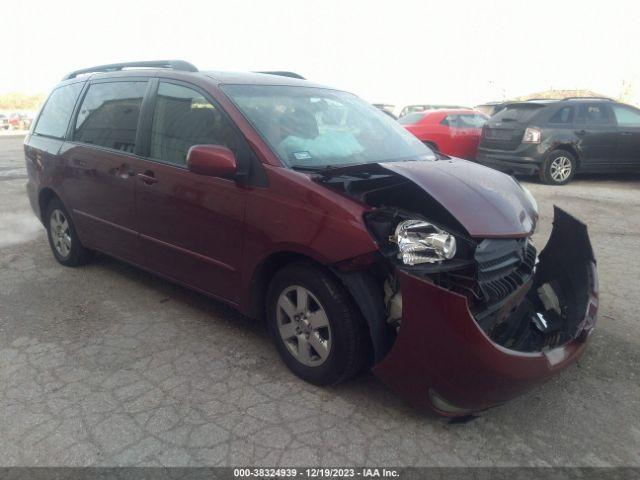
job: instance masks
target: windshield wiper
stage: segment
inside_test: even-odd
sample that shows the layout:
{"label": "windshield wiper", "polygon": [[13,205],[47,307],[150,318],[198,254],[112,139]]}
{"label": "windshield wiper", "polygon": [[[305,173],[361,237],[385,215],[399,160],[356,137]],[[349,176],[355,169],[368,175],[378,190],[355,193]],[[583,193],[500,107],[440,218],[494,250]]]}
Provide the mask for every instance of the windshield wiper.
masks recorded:
{"label": "windshield wiper", "polygon": [[326,170],[331,168],[335,168],[334,166],[330,165],[312,166],[308,165],[296,164],[291,164],[290,167],[291,168],[298,171],[305,171],[316,172]]}
{"label": "windshield wiper", "polygon": [[298,164],[291,164],[290,168],[301,171],[320,172],[324,172],[346,168],[354,167],[358,167],[364,165],[368,165],[380,162],[364,162],[360,163],[333,164],[314,166]]}

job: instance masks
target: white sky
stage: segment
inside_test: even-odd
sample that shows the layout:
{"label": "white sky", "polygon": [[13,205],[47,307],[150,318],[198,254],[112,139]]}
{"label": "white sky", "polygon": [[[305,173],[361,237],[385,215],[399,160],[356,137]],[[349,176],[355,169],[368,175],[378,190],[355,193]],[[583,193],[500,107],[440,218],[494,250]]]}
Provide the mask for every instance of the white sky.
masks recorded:
{"label": "white sky", "polygon": [[0,71],[0,92],[14,91],[31,92],[48,91],[67,71],[93,65],[123,61],[177,58],[192,62],[202,70],[268,70],[283,69],[297,71],[313,81],[348,90],[372,102],[406,103],[419,102],[474,104],[554,88],[587,88],[606,95],[619,96],[623,81],[634,81],[640,96],[640,1],[499,1],[483,0],[393,1],[279,0],[263,1],[227,0],[219,1],[159,0],[144,2],[113,0],[1,0],[0,5],[0,31],[2,35]]}

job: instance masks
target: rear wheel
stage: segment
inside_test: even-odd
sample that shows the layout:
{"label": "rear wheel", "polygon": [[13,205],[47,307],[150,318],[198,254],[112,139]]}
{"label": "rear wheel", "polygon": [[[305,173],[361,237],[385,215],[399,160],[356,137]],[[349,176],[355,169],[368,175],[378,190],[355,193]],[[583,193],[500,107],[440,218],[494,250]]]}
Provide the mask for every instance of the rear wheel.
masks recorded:
{"label": "rear wheel", "polygon": [[548,154],[539,172],[540,179],[547,184],[556,185],[563,185],[569,182],[574,177],[576,166],[576,161],[574,156],[570,153],[564,150],[554,150]]}
{"label": "rear wheel", "polygon": [[284,362],[295,374],[304,380],[317,385],[326,385],[335,384],[350,378],[361,370],[366,363],[368,352],[368,343],[367,330],[363,320],[345,289],[325,271],[309,263],[296,263],[282,269],[273,277],[267,296],[267,318],[269,329],[278,350]]}
{"label": "rear wheel", "polygon": [[70,216],[59,199],[53,198],[46,207],[45,216],[46,225],[49,242],[52,251],[57,261],[63,265],[68,266],[78,266],[83,265],[89,262],[91,258],[91,251],[87,249],[81,244]]}

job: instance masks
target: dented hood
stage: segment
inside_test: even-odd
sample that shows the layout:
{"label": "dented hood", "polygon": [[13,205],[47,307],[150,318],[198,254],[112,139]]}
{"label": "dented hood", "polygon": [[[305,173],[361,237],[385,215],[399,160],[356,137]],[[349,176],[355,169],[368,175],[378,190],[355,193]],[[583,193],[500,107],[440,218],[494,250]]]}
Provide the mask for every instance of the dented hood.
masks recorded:
{"label": "dented hood", "polygon": [[487,238],[496,237],[521,237],[531,234],[537,221],[537,214],[535,208],[519,184],[510,176],[475,163],[459,159],[448,160],[382,163],[378,164],[383,168],[409,179],[421,188],[455,217],[471,236]]}

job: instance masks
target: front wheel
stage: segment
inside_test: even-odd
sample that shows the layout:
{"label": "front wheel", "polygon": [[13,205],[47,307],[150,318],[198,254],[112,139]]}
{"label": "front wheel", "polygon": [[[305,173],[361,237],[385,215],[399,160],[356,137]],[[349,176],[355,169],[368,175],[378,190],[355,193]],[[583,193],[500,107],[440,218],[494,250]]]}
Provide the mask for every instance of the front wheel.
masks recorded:
{"label": "front wheel", "polygon": [[269,329],[280,355],[291,371],[304,380],[317,385],[331,385],[346,380],[360,371],[366,363],[368,355],[368,335],[364,321],[344,287],[325,271],[309,263],[296,263],[282,269],[273,277],[267,296],[267,320]]}
{"label": "front wheel", "polygon": [[539,174],[541,180],[545,183],[552,185],[563,185],[568,183],[573,177],[575,173],[576,165],[575,157],[569,152],[562,150],[554,150],[547,155],[547,157],[541,167]]}

